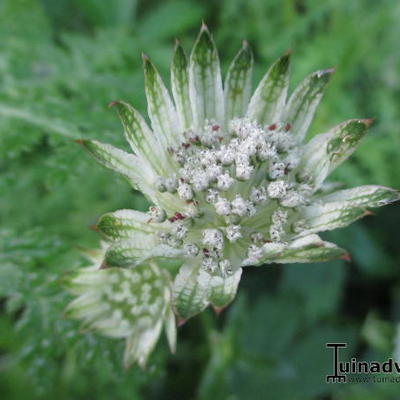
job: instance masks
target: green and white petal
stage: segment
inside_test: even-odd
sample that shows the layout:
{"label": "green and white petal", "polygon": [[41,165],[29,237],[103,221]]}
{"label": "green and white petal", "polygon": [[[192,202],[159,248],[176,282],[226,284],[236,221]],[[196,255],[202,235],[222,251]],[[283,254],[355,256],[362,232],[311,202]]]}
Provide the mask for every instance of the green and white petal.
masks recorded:
{"label": "green and white petal", "polygon": [[[66,317],[74,319],[88,319],[92,320],[104,316],[108,310],[108,305],[101,301],[101,297],[100,293],[90,293],[85,292],[81,293],[80,292],[81,296],[76,298],[69,304],[64,313]],[[77,294],[76,290],[73,294]]]}
{"label": "green and white petal", "polygon": [[177,335],[177,331],[175,314],[174,314],[172,306],[167,309],[165,317],[165,330],[169,347],[171,352],[175,353],[176,349]]}
{"label": "green and white petal", "polygon": [[235,273],[229,276],[222,277],[220,276],[213,276],[210,281],[210,287],[209,300],[212,305],[217,309],[221,309],[225,307],[232,302],[236,294],[241,277],[242,271],[240,267]]}
{"label": "green and white petal", "polygon": [[133,152],[136,154],[154,170],[159,175],[167,175],[171,166],[167,156],[167,150],[161,146],[161,143],[148,126],[141,114],[129,104],[122,101],[118,101],[111,104],[117,107],[118,113],[124,129],[125,136]]}
{"label": "green and white petal", "polygon": [[178,125],[178,120],[175,108],[171,98],[167,90],[159,73],[151,62],[147,56],[143,56],[145,79],[145,86],[148,108],[148,112],[153,130],[159,141],[165,149],[179,145],[182,141],[182,133],[177,129]]}
{"label": "green and white petal", "polygon": [[258,264],[259,265],[271,263],[302,263],[321,262],[328,261],[332,259],[344,257],[347,253],[345,250],[338,247],[334,244],[329,242],[324,241],[317,235],[311,234],[295,240],[286,245],[282,245],[281,248],[272,244],[265,244],[263,248],[264,255]]}
{"label": "green and white petal", "polygon": [[[101,288],[105,281],[105,275],[101,274],[93,273],[98,271],[101,265],[101,264],[95,268],[92,266],[80,269],[69,273],[63,277],[61,282],[66,289],[72,294],[77,295],[81,295],[87,293],[90,289]],[[103,261],[103,257],[101,261]]]}
{"label": "green and white petal", "polygon": [[114,268],[92,271],[80,271],[73,273],[71,278],[74,282],[72,286],[76,286],[76,281],[84,281],[82,294],[67,307],[66,312],[67,316],[82,320],[84,329],[95,329],[108,336],[120,338],[128,338],[126,358],[126,364],[136,361],[143,365],[159,336],[166,312],[170,304],[170,285],[166,277],[155,264],[138,265],[135,269],[125,270]]}
{"label": "green and white petal", "polygon": [[181,45],[177,41],[175,48],[171,69],[171,86],[181,130],[184,131],[191,128],[193,119],[189,92],[189,74],[187,57]]}
{"label": "green and white petal", "polygon": [[206,120],[212,121],[213,120],[222,123],[224,119],[224,113],[223,90],[219,59],[217,50],[210,33],[205,25],[203,24],[190,56],[189,67],[189,84],[190,96],[195,129],[202,128]]}
{"label": "green and white petal", "polygon": [[153,222],[148,214],[134,210],[124,209],[105,214],[98,220],[97,225],[98,230],[110,240],[127,239],[131,239],[135,237],[138,232],[140,232],[154,235],[160,232],[165,232],[171,230],[171,224],[167,222],[165,223],[161,223]]}
{"label": "green and white petal", "polygon": [[324,203],[338,202],[339,201],[344,203],[349,206],[362,208],[371,207],[371,208],[384,206],[393,202],[400,200],[400,191],[383,186],[369,185],[337,191],[320,197],[318,197],[318,201]]}
{"label": "green and white petal", "polygon": [[125,177],[135,189],[139,190],[153,203],[159,206],[169,214],[173,215],[176,211],[185,212],[191,207],[182,200],[170,193],[160,193],[156,188],[156,182],[158,178],[151,169],[136,156],[126,152],[107,144],[92,140],[83,140],[78,142],[83,145],[92,155],[99,162],[106,167],[119,173]]}
{"label": "green and white petal", "polygon": [[154,348],[160,336],[162,327],[162,322],[160,319],[152,328],[141,331],[136,334],[134,334],[127,338],[124,354],[124,367],[127,368],[136,362],[138,363],[140,367],[144,368],[146,364],[148,358],[150,354]]}
{"label": "green and white petal", "polygon": [[304,148],[300,165],[300,175],[303,179],[307,180],[318,188],[322,183],[331,171],[339,165],[354,152],[360,141],[364,136],[368,128],[373,121],[369,119],[353,119],[345,122],[333,128],[328,133],[316,135],[310,142],[306,144]]}
{"label": "green and white petal", "polygon": [[80,140],[78,144],[82,144],[87,151],[99,162],[104,166],[117,172],[124,176],[131,184],[135,188],[147,192],[145,188],[154,179],[151,171],[146,168],[135,155],[125,152],[111,145],[92,140]]}
{"label": "green and white petal", "polygon": [[113,243],[108,249],[105,256],[104,263],[105,266],[124,267],[135,266],[140,264],[147,260],[154,259],[158,259],[158,262],[162,262],[163,259],[178,258],[178,259],[182,257],[185,252],[181,249],[177,249],[164,244],[159,244],[158,238],[154,235],[138,232],[130,239],[121,240]]}
{"label": "green and white petal", "polygon": [[304,219],[306,227],[301,235],[318,232],[331,230],[344,227],[361,218],[369,214],[364,208],[360,208],[356,206],[353,206],[351,202],[343,201],[333,201],[328,203],[315,203],[302,209],[301,212],[303,220]]}
{"label": "green and white petal", "polygon": [[241,49],[236,56],[230,66],[226,77],[224,86],[225,108],[225,123],[235,118],[243,117],[246,112],[251,94],[253,59],[253,54],[248,44],[245,40]]}
{"label": "green and white petal", "polygon": [[187,263],[181,267],[173,285],[173,301],[175,312],[180,319],[183,320],[190,318],[204,310],[209,304],[208,295],[209,297],[209,284],[211,276],[198,265],[191,263]]}
{"label": "green and white petal", "polygon": [[247,116],[250,120],[254,120],[261,124],[272,124],[281,120],[282,113],[286,100],[289,82],[290,53],[287,53],[282,56],[272,65],[259,84],[250,101],[247,112]]}
{"label": "green and white petal", "polygon": [[291,125],[293,134],[297,138],[299,143],[303,140],[314,116],[314,114],[320,102],[326,86],[335,69],[327,69],[323,70],[317,71],[305,78],[298,86],[290,97],[283,114],[283,121]]}

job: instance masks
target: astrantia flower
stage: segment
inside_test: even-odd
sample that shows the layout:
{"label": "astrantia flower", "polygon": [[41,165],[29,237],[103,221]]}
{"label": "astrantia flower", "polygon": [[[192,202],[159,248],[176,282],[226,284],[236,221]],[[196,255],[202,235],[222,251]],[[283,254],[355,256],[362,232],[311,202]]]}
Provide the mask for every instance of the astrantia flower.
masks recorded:
{"label": "astrantia flower", "polygon": [[332,185],[323,184],[329,174],[352,153],[366,132],[372,120],[349,120],[304,143],[305,135],[333,69],[318,71],[305,78],[288,98],[289,54],[285,54],[272,65],[251,97],[252,53],[246,42],[232,62],[223,85],[217,51],[208,29],[203,25],[188,61],[181,46],[176,44],[171,71],[172,99],[153,63],[144,55],[145,84],[151,128],[134,108],[122,101],[111,103],[118,111],[132,153],[127,153],[108,144],[86,140],[80,142],[102,164],[120,173],[152,203],[148,213],[131,210],[120,210],[102,216],[97,225],[106,243],[96,264],[88,269],[75,272],[69,279],[70,289],[80,296],[71,303],[67,311],[70,316],[82,319],[85,329],[94,328],[109,336],[127,338],[125,364],[137,361],[143,365],[165,326],[172,351],[175,346],[175,316],[180,322],[190,318],[210,305],[217,309],[223,308],[234,299],[243,267],[273,263],[318,262],[347,256],[345,250],[321,239],[316,233],[345,226],[367,214],[367,208],[381,206],[399,199],[399,192],[382,186],[363,186],[346,190],[332,191]]}

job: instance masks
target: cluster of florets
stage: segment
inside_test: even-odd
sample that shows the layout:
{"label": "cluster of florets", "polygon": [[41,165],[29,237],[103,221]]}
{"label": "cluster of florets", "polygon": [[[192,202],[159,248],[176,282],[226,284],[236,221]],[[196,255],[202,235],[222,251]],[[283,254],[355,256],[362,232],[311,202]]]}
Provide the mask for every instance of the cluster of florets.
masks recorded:
{"label": "cluster of florets", "polygon": [[[160,235],[161,241],[173,247],[182,247],[187,257],[202,257],[201,263],[207,271],[228,274],[241,266],[254,263],[262,257],[264,249],[272,246],[278,248],[285,243],[290,215],[297,207],[306,205],[313,190],[309,185],[300,181],[295,171],[299,161],[299,147],[291,132],[291,124],[277,123],[263,127],[246,118],[232,120],[226,128],[213,121],[208,121],[202,129],[197,132],[190,130],[185,133],[186,142],[178,148],[170,148],[169,152],[179,165],[178,173],[158,180],[158,190],[174,193],[193,207],[192,215],[177,213],[168,220],[173,224],[170,233]],[[261,212],[263,220],[257,224],[245,223],[252,219],[256,220]],[[165,215],[160,209],[151,213],[156,216]],[[297,221],[295,217],[290,228],[294,233]],[[231,243],[237,243],[236,249],[232,251]],[[269,220],[264,220],[266,214]],[[255,229],[258,224],[259,230]]]}

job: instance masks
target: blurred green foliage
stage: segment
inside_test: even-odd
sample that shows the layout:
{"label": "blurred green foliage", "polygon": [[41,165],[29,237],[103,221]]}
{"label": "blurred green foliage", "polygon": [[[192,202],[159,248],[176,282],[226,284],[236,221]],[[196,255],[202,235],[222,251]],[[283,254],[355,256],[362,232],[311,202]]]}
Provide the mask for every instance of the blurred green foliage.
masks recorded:
{"label": "blurred green foliage", "polygon": [[224,71],[244,38],[252,44],[256,59],[256,79],[260,78],[270,63],[290,47],[293,53],[293,84],[311,71],[333,65],[338,69],[312,126],[312,135],[348,118],[375,117],[375,127],[352,158],[333,177],[349,186],[371,183],[400,188],[400,52],[398,48],[400,3],[389,0],[219,0],[209,1],[191,0],[1,0],[0,11],[0,227],[0,398],[5,399],[232,399],[292,399],[375,400],[398,399],[397,384],[325,385],[325,375],[330,372],[331,360],[324,343],[335,340],[349,343],[348,355],[369,359],[385,359],[392,354],[397,321],[400,317],[400,254],[398,249],[399,205],[390,205],[378,215],[327,236],[351,251],[353,263],[335,262],[318,265],[248,268],[237,300],[218,320],[209,310],[180,329],[177,355],[169,356],[164,342],[159,345],[146,372],[133,368],[125,372],[121,365],[121,343],[89,334],[78,334],[77,323],[63,319],[62,312],[68,299],[58,283],[63,272],[83,264],[78,248],[95,246],[99,238],[88,229],[102,213],[120,208],[145,209],[147,202],[114,175],[98,166],[72,141],[77,138],[95,138],[125,147],[117,117],[106,106],[112,100],[123,98],[145,112],[140,53],[145,50],[167,78],[174,38],[178,37],[188,50],[203,18],[211,27],[220,51]]}

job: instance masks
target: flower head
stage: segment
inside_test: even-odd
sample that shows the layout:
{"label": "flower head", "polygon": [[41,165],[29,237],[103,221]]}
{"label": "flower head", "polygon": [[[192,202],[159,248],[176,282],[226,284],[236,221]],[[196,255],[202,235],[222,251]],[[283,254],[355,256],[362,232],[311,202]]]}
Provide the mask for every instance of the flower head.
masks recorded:
{"label": "flower head", "polygon": [[345,257],[347,252],[334,244],[322,240],[316,233],[345,226],[367,214],[367,208],[381,206],[399,199],[399,192],[382,186],[363,186],[346,190],[332,191],[324,182],[330,173],[353,152],[372,122],[367,119],[355,119],[347,121],[305,143],[304,137],[334,69],[317,71],[304,79],[288,97],[290,54],[285,54],[274,63],[251,96],[252,53],[246,41],[233,61],[223,84],[217,50],[208,29],[203,25],[188,61],[181,46],[176,45],[171,68],[171,97],[159,74],[147,56],[143,57],[147,102],[151,128],[133,107],[122,101],[112,102],[123,124],[125,136],[132,149],[132,154],[96,141],[85,140],[80,142],[99,162],[125,176],[132,186],[143,193],[152,204],[147,214],[133,210],[120,210],[102,216],[97,225],[106,243],[96,267],[74,273],[69,281],[72,291],[80,296],[67,308],[70,316],[83,319],[85,328],[96,328],[106,335],[128,338],[125,359],[127,365],[136,360],[142,365],[158,339],[161,329],[165,325],[171,348],[175,346],[175,315],[182,322],[211,305],[218,309],[225,307],[235,296],[243,267],[273,263],[313,262]]}

